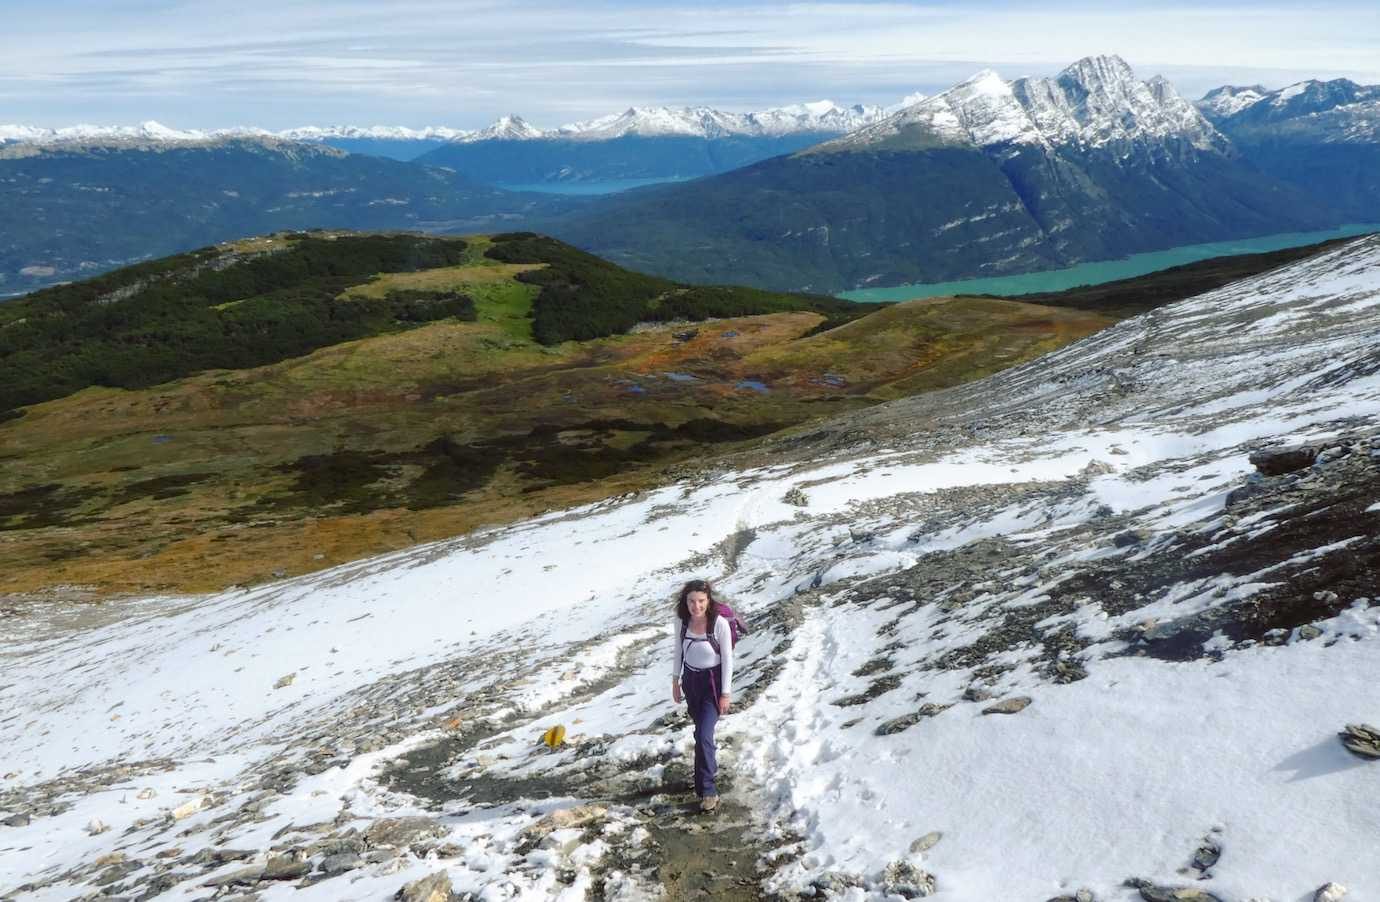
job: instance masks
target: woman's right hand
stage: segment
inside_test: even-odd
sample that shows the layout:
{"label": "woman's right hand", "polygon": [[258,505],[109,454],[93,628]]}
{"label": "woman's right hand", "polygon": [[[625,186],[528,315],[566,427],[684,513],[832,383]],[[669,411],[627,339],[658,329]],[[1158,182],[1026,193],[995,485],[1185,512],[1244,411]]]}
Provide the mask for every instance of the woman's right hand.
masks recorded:
{"label": "woman's right hand", "polygon": [[672,686],[672,695],[674,702],[678,704],[682,703],[683,699],[681,687],[679,681],[673,681]]}

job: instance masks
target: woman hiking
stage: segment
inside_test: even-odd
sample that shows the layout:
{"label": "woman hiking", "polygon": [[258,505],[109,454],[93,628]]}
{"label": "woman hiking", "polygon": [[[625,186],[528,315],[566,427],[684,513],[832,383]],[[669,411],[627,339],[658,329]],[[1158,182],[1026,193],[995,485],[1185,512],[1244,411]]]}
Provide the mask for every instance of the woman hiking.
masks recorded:
{"label": "woman hiking", "polygon": [[703,580],[691,580],[684,585],[678,594],[674,632],[672,696],[676,703],[686,702],[695,727],[695,751],[694,784],[702,812],[713,812],[719,802],[715,779],[717,767],[714,733],[718,718],[730,711],[733,667],[733,638],[728,616],[722,616],[710,584]]}

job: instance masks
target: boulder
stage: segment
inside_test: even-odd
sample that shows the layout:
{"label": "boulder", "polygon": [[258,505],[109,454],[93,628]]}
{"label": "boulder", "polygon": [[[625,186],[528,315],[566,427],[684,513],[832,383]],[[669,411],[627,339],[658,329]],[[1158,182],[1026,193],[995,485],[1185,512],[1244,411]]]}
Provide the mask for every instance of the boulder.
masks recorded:
{"label": "boulder", "polygon": [[1367,724],[1348,724],[1338,735],[1344,747],[1358,756],[1369,759],[1380,759],[1380,729]]}
{"label": "boulder", "polygon": [[529,827],[526,832],[530,835],[539,838],[544,837],[556,829],[581,828],[604,819],[607,814],[607,806],[592,804],[553,811]]}
{"label": "boulder", "polygon": [[264,866],[253,866],[236,870],[205,881],[202,885],[206,887],[226,887],[255,884],[264,877],[265,870]]}
{"label": "boulder", "polygon": [[1310,446],[1296,446],[1292,447],[1269,448],[1249,454],[1249,461],[1261,473],[1267,476],[1276,476],[1304,469],[1312,465],[1317,457],[1318,448]]}
{"label": "boulder", "polygon": [[448,874],[442,870],[429,876],[405,885],[393,897],[400,902],[452,902],[455,898]]}
{"label": "boulder", "polygon": [[1192,863],[1193,867],[1201,871],[1206,871],[1215,865],[1220,858],[1221,849],[1214,840],[1206,840],[1196,851]]}
{"label": "boulder", "polygon": [[387,818],[376,821],[364,832],[364,840],[370,848],[403,848],[417,841],[442,837],[449,832],[447,828],[431,818],[416,816],[411,817]]}
{"label": "boulder", "polygon": [[1033,700],[1029,697],[1013,697],[1000,701],[982,710],[982,714],[1014,714],[1026,708]]}
{"label": "boulder", "polygon": [[1313,902],[1339,902],[1347,895],[1348,890],[1345,886],[1332,882],[1328,882],[1317,890],[1313,898]]}
{"label": "boulder", "polygon": [[312,870],[309,862],[284,855],[270,857],[264,869],[262,879],[269,880],[293,880],[307,875]]}
{"label": "boulder", "polygon": [[1142,544],[1145,540],[1143,534],[1135,530],[1126,530],[1115,535],[1112,540],[1114,546],[1118,548],[1124,548]]}
{"label": "boulder", "polygon": [[320,864],[319,870],[326,875],[333,876],[357,869],[363,865],[364,861],[358,854],[351,852],[344,852],[326,856]]}
{"label": "boulder", "polygon": [[1221,898],[1205,891],[1187,887],[1178,888],[1161,886],[1145,881],[1134,882],[1144,902],[1224,902]]}
{"label": "boulder", "polygon": [[12,815],[4,819],[4,825],[12,827],[20,827],[27,826],[31,821],[31,816],[26,812]]}
{"label": "boulder", "polygon": [[172,819],[176,821],[184,819],[203,810],[208,807],[208,798],[203,796],[190,800],[175,808],[170,813]]}

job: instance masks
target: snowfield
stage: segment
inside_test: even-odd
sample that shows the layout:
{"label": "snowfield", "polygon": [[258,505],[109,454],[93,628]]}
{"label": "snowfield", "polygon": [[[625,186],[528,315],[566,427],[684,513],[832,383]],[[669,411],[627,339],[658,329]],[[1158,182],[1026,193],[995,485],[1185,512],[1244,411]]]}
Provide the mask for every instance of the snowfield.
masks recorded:
{"label": "snowfield", "polygon": [[[274,584],[205,598],[140,598],[88,609],[36,603],[5,622],[0,664],[0,899],[92,898],[374,900],[440,871],[456,896],[488,900],[681,897],[772,898],[1003,900],[1188,898],[1296,902],[1335,881],[1355,900],[1380,899],[1380,764],[1349,753],[1335,735],[1348,723],[1380,724],[1380,238],[1373,237],[1123,323],[1036,361],[968,386],[888,404],[777,443],[774,461]],[[740,645],[735,712],[721,722],[721,757],[733,809],[710,820],[685,814],[691,727],[668,698],[670,596],[685,578],[712,577],[753,629]],[[1310,463],[1273,475],[1249,459],[1262,449],[1308,445]],[[539,738],[557,723],[569,739],[553,751]],[[749,877],[713,883],[705,865]]]}

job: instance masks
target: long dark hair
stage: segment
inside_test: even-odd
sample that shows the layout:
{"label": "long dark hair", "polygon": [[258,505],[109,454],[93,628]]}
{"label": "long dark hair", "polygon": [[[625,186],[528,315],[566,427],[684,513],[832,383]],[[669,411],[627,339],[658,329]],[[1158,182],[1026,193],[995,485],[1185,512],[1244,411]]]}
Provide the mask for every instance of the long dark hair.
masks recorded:
{"label": "long dark hair", "polygon": [[679,590],[676,611],[682,625],[682,636],[687,629],[690,618],[690,613],[688,607],[688,595],[694,592],[703,592],[708,596],[709,602],[706,615],[707,623],[706,634],[713,637],[718,613],[718,607],[719,603],[714,594],[712,586],[707,580],[695,579],[689,581]]}

